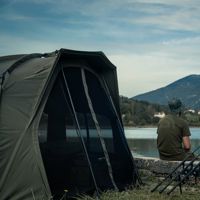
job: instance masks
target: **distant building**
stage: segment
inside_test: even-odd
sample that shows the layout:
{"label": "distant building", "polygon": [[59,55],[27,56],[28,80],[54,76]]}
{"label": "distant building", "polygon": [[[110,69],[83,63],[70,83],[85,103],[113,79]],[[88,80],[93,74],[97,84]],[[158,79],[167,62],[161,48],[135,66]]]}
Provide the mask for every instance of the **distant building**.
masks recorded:
{"label": "distant building", "polygon": [[162,118],[165,117],[165,113],[163,112],[156,112],[154,115],[154,117]]}
{"label": "distant building", "polygon": [[122,119],[124,119],[126,115],[124,114],[122,114]]}
{"label": "distant building", "polygon": [[187,110],[186,111],[186,112],[195,113],[195,110],[191,109]]}

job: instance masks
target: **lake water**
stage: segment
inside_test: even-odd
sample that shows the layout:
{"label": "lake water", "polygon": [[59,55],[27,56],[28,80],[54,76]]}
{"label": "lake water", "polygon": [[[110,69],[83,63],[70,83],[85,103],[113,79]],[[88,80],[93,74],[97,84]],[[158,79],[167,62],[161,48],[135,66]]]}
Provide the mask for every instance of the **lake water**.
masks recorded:
{"label": "lake water", "polygon": [[[128,143],[129,146],[134,155],[138,155],[152,157],[159,157],[156,145],[156,140],[157,136],[156,132],[156,128],[125,128],[125,133]],[[191,134],[191,139],[192,149],[194,149],[198,146],[200,146],[200,128],[190,128]]]}

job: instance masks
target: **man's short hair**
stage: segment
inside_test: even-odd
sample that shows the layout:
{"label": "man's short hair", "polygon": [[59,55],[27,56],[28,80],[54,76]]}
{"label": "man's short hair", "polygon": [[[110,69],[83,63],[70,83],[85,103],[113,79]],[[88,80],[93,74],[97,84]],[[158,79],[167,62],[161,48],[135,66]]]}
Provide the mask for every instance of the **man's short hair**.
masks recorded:
{"label": "man's short hair", "polygon": [[171,111],[177,113],[181,112],[182,108],[182,103],[180,99],[174,98],[168,102],[168,105]]}

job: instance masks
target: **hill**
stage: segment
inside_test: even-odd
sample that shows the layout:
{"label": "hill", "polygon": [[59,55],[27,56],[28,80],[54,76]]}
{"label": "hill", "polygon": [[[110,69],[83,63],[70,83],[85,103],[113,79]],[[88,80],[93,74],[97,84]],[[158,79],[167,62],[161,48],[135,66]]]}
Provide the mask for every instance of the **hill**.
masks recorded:
{"label": "hill", "polygon": [[170,84],[165,87],[160,88],[149,92],[132,97],[131,99],[136,100],[140,100],[158,104],[163,105],[167,105],[168,101],[174,97],[181,99],[181,100],[185,106],[186,107],[190,109],[195,109],[200,110],[200,88],[199,90],[200,82],[200,75],[189,75]]}

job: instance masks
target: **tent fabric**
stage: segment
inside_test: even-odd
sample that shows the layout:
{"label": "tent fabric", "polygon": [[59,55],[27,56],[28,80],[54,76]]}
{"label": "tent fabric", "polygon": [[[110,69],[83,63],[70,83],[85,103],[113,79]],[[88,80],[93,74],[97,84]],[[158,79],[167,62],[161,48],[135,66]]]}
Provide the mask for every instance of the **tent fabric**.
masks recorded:
{"label": "tent fabric", "polygon": [[[2,199],[8,199],[14,195],[13,193],[17,193],[16,199],[23,199],[24,196],[33,195],[40,197],[40,198],[49,197],[50,193],[44,171],[41,167],[41,161],[36,154],[35,135],[33,120],[36,114],[38,105],[49,74],[55,60],[55,58],[48,58],[44,60],[35,59],[22,64],[12,73],[6,81],[3,88],[3,93],[1,98],[0,117],[0,159],[0,171],[3,172],[0,176],[0,195]],[[40,194],[40,188],[44,188],[45,194]]]}
{"label": "tent fabric", "polygon": [[[57,146],[60,142],[65,143],[66,135],[65,131],[66,123],[72,124],[73,118],[73,113],[70,118],[66,113],[70,113],[71,107],[67,92],[63,95],[65,88],[61,74],[61,70],[64,69],[68,80],[76,109],[80,124],[84,123],[87,130],[88,137],[86,143],[88,148],[93,148],[92,142],[96,140],[90,138],[94,126],[86,104],[87,98],[77,99],[81,93],[82,83],[77,77],[79,68],[84,68],[89,70],[86,75],[89,89],[94,92],[90,93],[91,98],[94,102],[94,110],[99,117],[105,115],[106,119],[97,117],[102,124],[108,123],[104,120],[109,119],[111,115],[113,121],[112,126],[114,143],[120,145],[122,149],[116,150],[114,155],[120,161],[120,156],[125,164],[127,162],[127,172],[126,176],[118,174],[120,164],[115,165],[113,173],[115,181],[127,183],[135,183],[138,179],[134,164],[124,136],[123,130],[119,131],[121,122],[116,68],[106,57],[102,52],[89,52],[62,49],[48,54],[25,54],[0,57],[0,76],[1,80],[0,115],[0,199],[33,199],[37,200],[42,199],[46,200],[55,199],[54,185],[58,170],[52,171],[62,166],[63,174],[67,169],[68,163],[62,158],[55,162],[48,156],[52,153],[44,147],[43,152],[43,145],[50,149],[50,143],[58,149],[53,153],[58,153],[61,148],[63,158],[66,151],[66,147]],[[39,141],[39,126],[46,112],[49,120],[47,131],[48,144]],[[99,166],[95,167],[96,153],[88,151],[93,166],[92,167],[95,173],[95,178],[99,187],[107,187],[98,177],[102,176],[98,173]],[[73,160],[73,170],[83,161]],[[64,184],[60,186],[63,191],[65,185],[70,187],[71,181],[68,185],[63,178]],[[94,87],[101,87],[101,96],[98,97],[98,90]],[[82,149],[81,144],[75,150]],[[114,149],[110,147],[107,142],[107,149]],[[107,96],[108,94],[112,100],[112,104]],[[105,110],[101,108],[101,105],[106,106]],[[69,153],[71,151],[68,145],[68,154],[73,155]],[[106,87],[98,85],[105,83]],[[100,103],[96,98],[102,99]],[[59,167],[59,162],[64,165]],[[90,72],[94,71],[95,76]],[[59,185],[55,190],[60,189]],[[95,77],[99,77],[96,82]],[[84,122],[83,116],[86,117]],[[56,114],[59,119],[56,119]],[[82,151],[83,155],[86,152]],[[90,176],[90,171],[87,175]]]}

